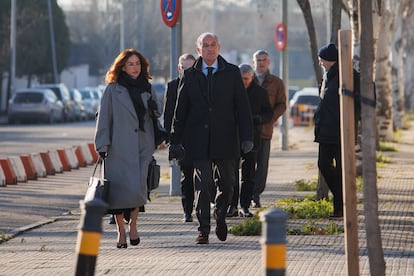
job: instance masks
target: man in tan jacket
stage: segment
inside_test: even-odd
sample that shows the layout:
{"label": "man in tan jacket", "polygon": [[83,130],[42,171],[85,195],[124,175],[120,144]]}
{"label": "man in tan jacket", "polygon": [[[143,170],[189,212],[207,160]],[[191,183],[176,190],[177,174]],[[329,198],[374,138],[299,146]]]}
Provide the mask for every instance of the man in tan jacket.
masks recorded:
{"label": "man in tan jacket", "polygon": [[278,118],[286,111],[286,93],[283,81],[275,75],[270,74],[269,70],[270,60],[267,51],[263,50],[258,50],[253,55],[253,63],[258,83],[267,90],[270,104],[273,110],[273,117],[272,121],[263,125],[261,131],[261,143],[258,150],[256,175],[255,180],[255,186],[252,199],[253,207],[261,207],[260,200],[260,194],[264,191],[266,183],[268,171],[268,164],[274,125]]}

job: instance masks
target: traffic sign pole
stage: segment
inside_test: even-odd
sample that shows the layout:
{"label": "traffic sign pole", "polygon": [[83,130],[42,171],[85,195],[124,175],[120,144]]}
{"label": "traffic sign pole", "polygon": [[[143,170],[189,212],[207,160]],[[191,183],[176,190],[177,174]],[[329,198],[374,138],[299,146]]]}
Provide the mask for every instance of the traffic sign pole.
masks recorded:
{"label": "traffic sign pole", "polygon": [[[176,76],[177,65],[178,59],[181,54],[182,50],[182,30],[181,7],[181,0],[161,0],[160,5],[162,18],[164,22],[167,26],[171,28],[171,34],[170,57],[170,79],[174,79]],[[170,195],[180,195],[180,189],[181,171],[178,162],[171,162],[171,176],[170,191]]]}
{"label": "traffic sign pole", "polygon": [[282,118],[282,126],[281,130],[282,134],[282,150],[288,150],[288,128],[289,116],[290,112],[288,92],[289,88],[288,63],[287,39],[287,31],[286,26],[288,18],[287,9],[287,0],[282,0],[282,23],[277,24],[275,31],[275,45],[278,50],[282,52],[280,63],[280,78],[284,81],[286,98],[286,104],[287,108]]}

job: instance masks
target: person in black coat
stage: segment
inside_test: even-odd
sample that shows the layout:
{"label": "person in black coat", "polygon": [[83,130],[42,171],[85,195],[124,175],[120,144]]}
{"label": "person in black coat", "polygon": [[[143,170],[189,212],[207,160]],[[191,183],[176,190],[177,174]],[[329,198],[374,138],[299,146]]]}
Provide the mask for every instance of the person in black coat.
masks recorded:
{"label": "person in black coat", "polygon": [[[194,65],[195,58],[192,54],[185,53],[180,56],[178,62],[178,70],[179,76],[175,79],[171,80],[167,85],[167,89],[165,93],[164,118],[164,127],[169,134],[169,136],[171,132],[171,128],[177,97],[178,83],[179,85],[180,78],[184,71]],[[180,168],[182,175],[180,184],[181,192],[182,204],[184,212],[183,222],[192,222],[193,220],[192,216],[194,200],[193,170],[192,163],[187,154],[184,159],[179,162]],[[186,147],[186,142],[184,141],[182,146]]]}
{"label": "person in black coat", "polygon": [[319,63],[325,72],[320,90],[320,96],[321,100],[314,114],[314,126],[315,142],[319,143],[318,162],[319,169],[333,195],[334,205],[334,212],[331,218],[339,218],[343,217],[343,204],[342,181],[341,154],[340,131],[340,112],[339,95],[338,91],[339,87],[338,52],[335,44],[329,44],[319,49],[318,53]]}
{"label": "person in black coat", "polygon": [[[196,214],[199,222],[197,244],[209,244],[210,222],[210,202],[214,201],[214,217],[216,221],[216,234],[219,240],[225,241],[227,237],[226,211],[232,197],[235,178],[235,160],[240,157],[240,149],[245,154],[253,148],[253,123],[246,91],[243,85],[239,69],[236,65],[230,64],[219,54],[220,46],[217,36],[212,33],[202,33],[197,40],[197,51],[200,56],[192,67],[185,71],[181,79],[178,90],[179,94],[175,112],[170,140],[169,159],[182,159],[186,153],[193,162],[194,169],[195,201]],[[185,149],[182,145],[185,135],[189,135],[189,139]],[[216,186],[217,193],[213,200],[212,196],[212,188]]]}
{"label": "person in black coat", "polygon": [[240,160],[236,160],[236,177],[237,181],[235,182],[233,198],[227,212],[228,217],[239,215],[242,217],[252,217],[253,215],[249,210],[255,182],[255,178],[257,158],[257,151],[261,142],[261,127],[262,125],[271,121],[273,117],[273,109],[271,108],[268,96],[267,91],[256,82],[255,73],[254,69],[249,64],[241,64],[239,67],[245,89],[246,88],[253,119],[254,127],[254,145],[252,150],[246,154],[242,154],[241,161],[241,179],[240,202],[241,209],[237,213],[237,207],[239,199],[239,183],[238,179],[239,171],[239,166]]}

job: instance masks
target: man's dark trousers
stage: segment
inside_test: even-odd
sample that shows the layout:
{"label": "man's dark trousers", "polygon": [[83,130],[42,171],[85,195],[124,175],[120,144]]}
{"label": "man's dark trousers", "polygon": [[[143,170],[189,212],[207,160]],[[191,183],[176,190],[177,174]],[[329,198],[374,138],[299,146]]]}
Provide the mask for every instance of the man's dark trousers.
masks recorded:
{"label": "man's dark trousers", "polygon": [[240,206],[243,208],[249,208],[251,201],[255,184],[255,171],[256,169],[257,151],[253,150],[242,156],[242,166],[241,164],[242,170],[241,184],[240,199]]}
{"label": "man's dark trousers", "polygon": [[271,141],[270,139],[263,139],[262,137],[261,142],[257,154],[257,166],[255,178],[255,183],[253,193],[253,201],[257,203],[260,201],[260,195],[265,189],[265,187],[267,179],[269,159],[270,155]]}
{"label": "man's dark trousers", "polygon": [[[342,214],[343,210],[343,203],[342,180],[341,157],[341,148],[340,144],[335,144],[319,143],[319,151],[318,166],[327,184],[333,195],[334,214]],[[334,166],[333,160],[335,160],[335,164]]]}
{"label": "man's dark trousers", "polygon": [[[199,223],[198,232],[209,235],[211,227],[210,222],[210,202],[215,201],[214,214],[216,219],[225,220],[227,208],[233,195],[233,187],[235,179],[235,164],[234,160],[193,160],[194,172],[195,202],[196,213]],[[217,192],[214,201],[212,198],[212,190],[215,185],[217,185]],[[214,181],[215,176],[218,181]]]}
{"label": "man's dark trousers", "polygon": [[181,182],[182,204],[184,212],[187,215],[191,215],[193,210],[194,202],[194,192],[193,177],[193,173],[194,171],[192,166],[181,166],[182,175]]}

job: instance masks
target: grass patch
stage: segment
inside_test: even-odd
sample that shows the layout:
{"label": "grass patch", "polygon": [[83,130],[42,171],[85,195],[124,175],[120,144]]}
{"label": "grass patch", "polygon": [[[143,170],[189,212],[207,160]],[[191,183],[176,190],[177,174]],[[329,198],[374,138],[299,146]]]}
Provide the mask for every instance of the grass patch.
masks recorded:
{"label": "grass patch", "polygon": [[381,142],[379,143],[379,147],[378,151],[385,152],[396,152],[398,151],[396,147],[393,145],[389,143],[385,142]]}
{"label": "grass patch", "polygon": [[303,179],[299,179],[294,182],[295,186],[295,191],[316,191],[317,189],[317,183],[318,183],[317,179],[307,180]]}
{"label": "grass patch", "polygon": [[259,218],[258,211],[253,217],[245,219],[239,223],[234,225],[229,229],[229,233],[230,233],[236,236],[257,236],[261,234],[261,222]]}
{"label": "grass patch", "polygon": [[289,219],[309,219],[324,218],[328,218],[331,213],[333,212],[333,208],[331,200],[327,200],[323,199],[318,201],[307,197],[301,198],[289,198],[281,199],[276,202],[276,207],[281,209],[287,213]]}
{"label": "grass patch", "polygon": [[356,181],[356,188],[358,192],[363,192],[363,180],[362,176],[357,176]]}
{"label": "grass patch", "polygon": [[[332,213],[333,209],[331,200],[314,200],[315,196],[307,196],[309,197],[295,198],[286,198],[278,200],[275,207],[280,209],[287,213],[288,219],[309,219],[299,228],[287,229],[286,235],[334,235],[343,233],[343,228],[334,222],[331,222],[327,225],[316,224],[314,219],[327,218]],[[264,211],[266,209],[261,209],[251,218],[244,219],[239,223],[232,226],[229,230],[230,233],[236,236],[254,236],[261,235],[261,222],[258,215],[260,211]]]}
{"label": "grass patch", "polygon": [[317,225],[314,221],[310,221],[306,223],[300,228],[296,228],[288,229],[287,232],[288,235],[335,235],[340,234],[344,232],[344,227],[340,226],[334,222],[330,222],[327,226],[319,225]]}
{"label": "grass patch", "polygon": [[377,152],[376,157],[376,161],[378,166],[378,163],[387,164],[391,163],[391,161],[389,157],[385,156],[382,154]]}

